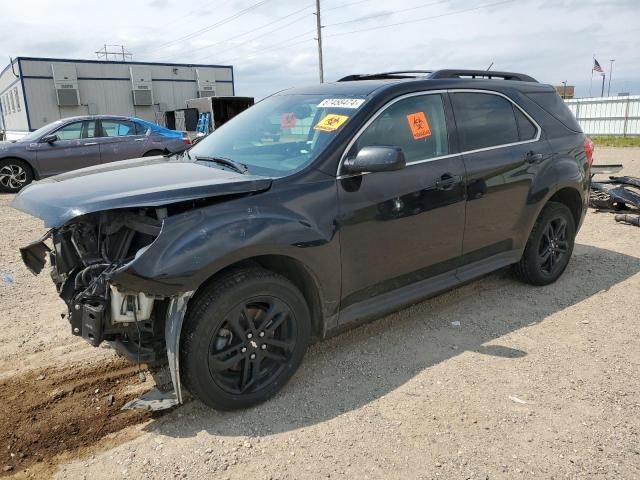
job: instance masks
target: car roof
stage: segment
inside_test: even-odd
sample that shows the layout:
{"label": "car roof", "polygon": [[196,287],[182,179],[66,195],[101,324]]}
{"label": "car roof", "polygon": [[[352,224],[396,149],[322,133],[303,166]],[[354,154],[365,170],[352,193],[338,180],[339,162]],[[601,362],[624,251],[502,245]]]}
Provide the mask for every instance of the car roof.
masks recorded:
{"label": "car roof", "polygon": [[[414,76],[410,77],[385,74],[373,74],[371,75],[351,75],[339,81],[283,90],[275,95],[287,95],[298,94],[309,95],[314,94],[321,95],[356,96],[365,97],[381,93],[393,93],[393,91],[409,91],[457,89],[470,89],[500,91],[511,89],[526,92],[556,91],[553,86],[539,83],[530,77],[523,75],[524,80],[484,78],[429,78],[429,76]],[[366,77],[373,77],[376,79],[370,79]],[[499,72],[507,74],[509,72]]]}
{"label": "car roof", "polygon": [[79,116],[66,117],[61,119],[58,121],[70,122],[74,121],[93,120],[101,119],[102,120],[134,120],[134,118],[120,115],[83,115]]}

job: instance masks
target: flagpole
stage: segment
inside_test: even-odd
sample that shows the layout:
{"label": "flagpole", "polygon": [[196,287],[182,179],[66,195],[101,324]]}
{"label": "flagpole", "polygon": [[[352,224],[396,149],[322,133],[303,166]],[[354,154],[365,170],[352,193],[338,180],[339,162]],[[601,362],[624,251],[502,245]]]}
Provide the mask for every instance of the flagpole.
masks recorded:
{"label": "flagpole", "polygon": [[604,73],[602,73],[602,82],[601,97],[604,97],[604,92],[605,82],[606,74]]}
{"label": "flagpole", "polygon": [[594,71],[593,67],[595,63],[595,53],[592,58],[593,60],[592,64],[591,77],[590,84],[589,97],[592,97],[593,76],[593,71]]}

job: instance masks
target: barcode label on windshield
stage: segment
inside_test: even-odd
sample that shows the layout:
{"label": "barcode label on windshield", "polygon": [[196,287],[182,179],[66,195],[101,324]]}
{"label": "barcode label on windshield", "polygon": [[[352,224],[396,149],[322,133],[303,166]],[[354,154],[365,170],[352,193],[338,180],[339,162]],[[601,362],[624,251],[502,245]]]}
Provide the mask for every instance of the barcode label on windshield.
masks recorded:
{"label": "barcode label on windshield", "polygon": [[360,107],[364,103],[365,99],[334,98],[336,99],[325,99],[317,106],[320,108],[345,108],[356,109]]}

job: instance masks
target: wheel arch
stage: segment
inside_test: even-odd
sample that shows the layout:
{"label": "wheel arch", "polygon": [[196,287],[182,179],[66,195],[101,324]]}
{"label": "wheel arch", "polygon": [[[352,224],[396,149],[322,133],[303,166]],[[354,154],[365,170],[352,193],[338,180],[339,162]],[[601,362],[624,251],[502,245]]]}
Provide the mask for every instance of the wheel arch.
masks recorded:
{"label": "wheel arch", "polygon": [[290,256],[279,254],[264,254],[258,255],[234,262],[215,272],[209,277],[196,289],[194,296],[197,296],[199,292],[204,290],[207,285],[232,270],[255,267],[263,268],[283,276],[299,289],[306,301],[311,315],[312,337],[315,341],[325,336],[325,317],[322,306],[322,295],[319,280],[309,267],[299,260]]}
{"label": "wheel arch", "polygon": [[36,168],[34,166],[32,162],[25,158],[19,156],[13,155],[9,155],[4,157],[0,158],[0,162],[4,161],[5,160],[19,160],[27,164],[31,171],[34,180],[39,180],[40,178]]}
{"label": "wheel arch", "polygon": [[550,196],[545,205],[550,202],[557,202],[566,205],[572,213],[574,219],[576,230],[579,228],[584,210],[583,203],[583,198],[578,189],[571,187],[562,187]]}

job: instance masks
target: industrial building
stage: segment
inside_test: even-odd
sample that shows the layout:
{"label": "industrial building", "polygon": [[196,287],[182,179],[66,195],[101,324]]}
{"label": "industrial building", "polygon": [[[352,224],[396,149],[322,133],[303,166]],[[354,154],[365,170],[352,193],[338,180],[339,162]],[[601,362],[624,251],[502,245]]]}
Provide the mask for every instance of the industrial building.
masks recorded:
{"label": "industrial building", "polygon": [[0,74],[0,133],[4,132],[6,139],[17,138],[53,121],[70,116],[93,114],[108,114],[134,116],[153,122],[164,116],[164,112],[186,107],[186,100],[202,97],[235,95],[233,67],[228,65],[206,65],[95,60],[81,60],[23,57],[17,57]]}

